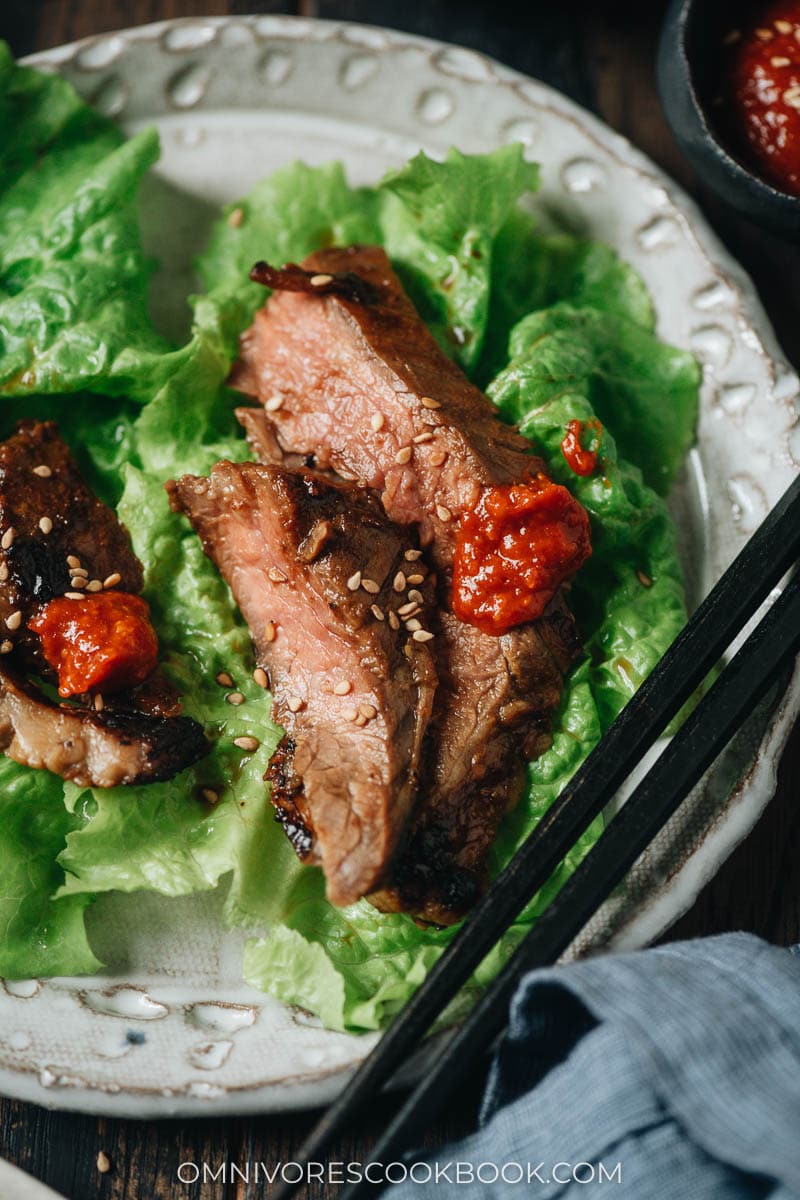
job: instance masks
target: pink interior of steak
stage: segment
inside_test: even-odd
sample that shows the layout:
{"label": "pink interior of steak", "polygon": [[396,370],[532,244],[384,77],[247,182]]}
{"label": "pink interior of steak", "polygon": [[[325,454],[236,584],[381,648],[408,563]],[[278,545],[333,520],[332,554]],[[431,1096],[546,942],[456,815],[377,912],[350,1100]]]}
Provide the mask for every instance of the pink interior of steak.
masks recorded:
{"label": "pink interior of steak", "polygon": [[393,865],[391,882],[372,898],[382,908],[407,909],[424,919],[445,923],[465,912],[484,884],[486,857],[502,816],[519,794],[521,762],[549,745],[549,715],[559,701],[563,675],[578,649],[573,621],[560,594],[541,619],[496,638],[457,621],[450,611],[450,573],[457,519],[475,505],[483,487],[516,482],[542,467],[518,432],[500,422],[491,404],[444,355],[414,311],[380,247],[351,247],[318,251],[302,265],[309,271],[334,275],[354,272],[368,283],[371,303],[336,293],[275,292],[243,336],[232,384],[265,404],[270,455],[312,456],[316,465],[356,480],[379,493],[389,518],[418,526],[425,551],[439,572],[436,660],[440,680],[427,755],[428,772],[407,844]]}
{"label": "pink interior of steak", "polygon": [[[346,905],[378,884],[405,828],[416,793],[421,743],[432,705],[435,678],[428,646],[412,639],[400,623],[393,629],[387,615],[401,600],[392,585],[410,542],[390,526],[375,502],[354,488],[331,485],[308,473],[284,471],[254,463],[222,463],[215,466],[209,479],[185,477],[171,486],[173,504],[186,512],[233,593],[253,634],[258,662],[267,670],[274,696],[273,717],[287,732],[270,770],[274,801],[297,848],[324,867],[330,900]],[[359,585],[361,577],[371,585],[369,592]]]}

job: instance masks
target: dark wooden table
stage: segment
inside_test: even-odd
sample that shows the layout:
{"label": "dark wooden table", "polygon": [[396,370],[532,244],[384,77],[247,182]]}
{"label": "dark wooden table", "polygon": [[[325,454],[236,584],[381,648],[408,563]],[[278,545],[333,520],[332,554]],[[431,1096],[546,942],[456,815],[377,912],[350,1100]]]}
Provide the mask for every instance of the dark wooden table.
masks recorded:
{"label": "dark wooden table", "polygon": [[[480,0],[304,0],[287,4],[250,0],[0,0],[0,32],[19,56],[88,35],[168,17],[254,12],[292,12],[378,24],[471,46],[559,88],[625,134],[697,197],[719,234],[754,277],[787,354],[800,367],[800,253],[724,213],[697,185],[668,132],[656,97],[653,78],[654,49],[663,4],[607,0],[561,5]],[[0,1100],[0,1153],[73,1200],[251,1200],[262,1192],[241,1182],[186,1186],[175,1177],[179,1162],[277,1162],[290,1160],[311,1120],[310,1114],[268,1118],[144,1123],[53,1113],[22,1103]],[[775,799],[760,822],[669,936],[673,939],[745,928],[781,945],[800,940],[800,733],[797,729],[783,759]],[[470,1128],[481,1081],[476,1077],[474,1088],[429,1135],[428,1145],[438,1145]],[[336,1148],[335,1159],[363,1161],[371,1138],[390,1108],[383,1104]],[[100,1151],[107,1155],[111,1169],[101,1174],[96,1161]],[[309,1198],[325,1194],[312,1186]]]}

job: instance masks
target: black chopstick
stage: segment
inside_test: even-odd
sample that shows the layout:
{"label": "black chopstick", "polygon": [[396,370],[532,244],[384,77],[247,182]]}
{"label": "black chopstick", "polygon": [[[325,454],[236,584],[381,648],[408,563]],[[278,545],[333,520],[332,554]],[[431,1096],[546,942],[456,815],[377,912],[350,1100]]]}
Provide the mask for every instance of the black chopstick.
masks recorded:
{"label": "black chopstick", "polygon": [[[800,553],[800,481],[798,477],[754,534],[605,735],[467,919],[458,934],[355,1073],[348,1087],[326,1110],[295,1158],[301,1165],[322,1160],[332,1140],[400,1066],[515,917],[546,880],[589,823],[603,810],[665,727],[682,707]],[[275,1200],[286,1200],[300,1185],[284,1184],[275,1192]]]}
{"label": "black chopstick", "polygon": [[[654,764],[578,868],[561,889],[465,1021],[426,1067],[425,1075],[371,1151],[371,1162],[390,1163],[433,1119],[472,1066],[476,1055],[489,1047],[506,1022],[510,1000],[524,972],[556,962],[683,801],[779,675],[781,666],[800,650],[800,573],[791,582]],[[342,1200],[361,1200],[381,1189],[364,1179],[348,1188]]]}

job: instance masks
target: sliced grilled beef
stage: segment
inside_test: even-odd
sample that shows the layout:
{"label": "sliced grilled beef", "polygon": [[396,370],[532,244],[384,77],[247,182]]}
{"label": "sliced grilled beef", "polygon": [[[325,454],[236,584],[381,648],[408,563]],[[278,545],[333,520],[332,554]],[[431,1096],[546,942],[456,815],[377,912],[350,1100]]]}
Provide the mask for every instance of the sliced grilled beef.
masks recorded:
{"label": "sliced grilled beef", "polygon": [[81,786],[106,787],[155,782],[168,779],[206,752],[207,745],[200,726],[186,718],[168,718],[148,715],[138,711],[108,708],[99,713],[89,709],[51,703],[34,685],[3,663],[0,667],[0,751],[21,764],[49,770]]}
{"label": "sliced grilled beef", "polygon": [[[287,732],[267,772],[278,817],[301,857],[323,865],[329,900],[340,905],[354,901],[378,885],[406,827],[417,792],[421,749],[437,682],[429,645],[432,586],[419,570],[411,537],[388,522],[375,497],[351,485],[330,482],[309,471],[289,471],[259,463],[218,463],[208,479],[185,476],[168,487],[173,508],[185,512],[232,591],[252,632],[258,661],[268,673],[273,693],[273,717]],[[407,573],[417,576],[416,598],[407,596]]]}
{"label": "sliced grilled beef", "polygon": [[53,683],[55,674],[43,655],[39,637],[27,625],[48,602],[67,593],[99,592],[105,584],[122,592],[140,593],[143,581],[142,568],[116,515],[89,490],[54,422],[20,421],[15,434],[0,445],[0,652],[3,656],[0,680],[0,740],[7,755],[32,767],[44,767],[79,783],[102,787],[167,779],[202,756],[209,748],[201,728],[194,720],[180,716],[180,702],[173,686],[157,671],[131,691],[108,696],[102,711],[54,703],[23,677],[27,671]]}
{"label": "sliced grilled beef", "polygon": [[[14,612],[22,613],[18,630],[6,635],[14,644],[15,658],[28,668],[47,671],[37,635],[27,629],[28,619],[45,603],[75,588],[72,579],[83,585],[82,570],[90,572],[85,583],[119,574],[118,590],[139,593],[143,585],[142,569],[130,546],[128,535],[112,510],[91,494],[54,422],[20,421],[15,434],[0,445],[0,627],[7,627],[7,618]],[[70,563],[80,574],[70,570]]]}
{"label": "sliced grilled beef", "polygon": [[[456,620],[450,611],[450,579],[457,522],[478,501],[484,487],[518,482],[543,466],[517,431],[501,423],[489,401],[442,352],[411,305],[381,248],[357,246],[319,251],[304,262],[305,283],[301,285],[294,269],[289,291],[276,290],[241,340],[240,358],[230,378],[234,387],[264,403],[272,457],[277,446],[288,456],[313,456],[317,466],[354,479],[378,492],[392,521],[418,525],[422,545],[439,575],[439,626],[434,648],[440,681],[432,723],[426,783],[408,843],[393,865],[391,881],[371,898],[380,908],[409,910],[422,919],[446,924],[464,913],[486,884],[486,857],[502,816],[518,797],[523,763],[549,746],[549,715],[559,701],[564,674],[578,650],[574,624],[561,595],[556,596],[542,619],[494,638]],[[337,284],[356,275],[365,284],[360,294]],[[281,289],[281,272],[266,277],[258,267],[253,275]],[[250,442],[265,444],[263,431]]]}

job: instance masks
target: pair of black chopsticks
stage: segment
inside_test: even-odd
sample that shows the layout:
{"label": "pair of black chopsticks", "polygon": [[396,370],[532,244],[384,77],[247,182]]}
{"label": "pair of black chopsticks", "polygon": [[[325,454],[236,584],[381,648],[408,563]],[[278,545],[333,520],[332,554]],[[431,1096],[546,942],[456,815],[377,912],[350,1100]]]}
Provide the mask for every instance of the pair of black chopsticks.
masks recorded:
{"label": "pair of black chopsticks", "polygon": [[[348,1087],[323,1115],[296,1157],[301,1164],[322,1161],[333,1140],[410,1055],[429,1028],[520,911],[546,881],[580,835],[619,790],[660,735],[800,556],[800,477],[776,505],[603,738],[466,921],[457,936],[355,1074]],[[524,971],[556,961],[667,821],[800,648],[800,573],[796,573],[620,810],[458,1030],[435,1054],[420,1083],[372,1149],[372,1161],[390,1162],[431,1119],[474,1062],[475,1054],[488,1046],[505,1025],[510,997]],[[380,1189],[364,1180],[349,1187],[342,1200],[354,1200]],[[279,1188],[277,1200],[292,1196],[300,1183]]]}

